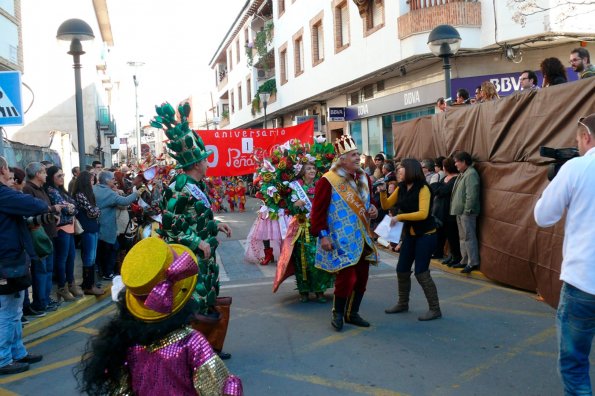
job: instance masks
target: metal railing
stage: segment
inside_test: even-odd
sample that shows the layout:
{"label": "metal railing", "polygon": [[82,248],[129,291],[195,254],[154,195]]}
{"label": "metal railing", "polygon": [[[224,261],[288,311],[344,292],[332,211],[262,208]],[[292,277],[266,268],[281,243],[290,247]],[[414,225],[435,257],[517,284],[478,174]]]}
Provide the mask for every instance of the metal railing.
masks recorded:
{"label": "metal railing", "polygon": [[465,2],[479,2],[479,0],[408,0],[407,2],[409,5],[411,11],[421,9],[444,5],[448,3]]}

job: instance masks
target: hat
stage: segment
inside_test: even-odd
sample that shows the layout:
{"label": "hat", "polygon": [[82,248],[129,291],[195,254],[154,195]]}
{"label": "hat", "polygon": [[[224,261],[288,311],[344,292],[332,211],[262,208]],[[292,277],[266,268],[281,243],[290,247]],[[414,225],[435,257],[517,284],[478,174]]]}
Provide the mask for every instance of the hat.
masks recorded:
{"label": "hat", "polygon": [[341,155],[354,150],[358,150],[356,143],[350,135],[342,135],[341,137],[336,139],[334,144],[335,150],[338,155]]}
{"label": "hat", "polygon": [[178,164],[176,168],[185,168],[201,161],[209,157],[214,151],[206,149],[201,137],[189,127],[187,118],[191,110],[190,106],[187,102],[178,107],[178,112],[181,123],[176,118],[176,113],[172,105],[168,103],[165,103],[160,106],[156,106],[156,111],[158,115],[151,120],[151,126],[164,130],[170,141],[166,143],[172,157],[176,160]]}
{"label": "hat", "polygon": [[138,242],[125,257],[121,270],[122,281],[126,287],[126,305],[132,315],[145,322],[155,322],[163,320],[173,315],[182,309],[191,297],[197,282],[198,267],[196,257],[190,249],[182,245],[173,244],[169,245],[159,238],[149,237]]}

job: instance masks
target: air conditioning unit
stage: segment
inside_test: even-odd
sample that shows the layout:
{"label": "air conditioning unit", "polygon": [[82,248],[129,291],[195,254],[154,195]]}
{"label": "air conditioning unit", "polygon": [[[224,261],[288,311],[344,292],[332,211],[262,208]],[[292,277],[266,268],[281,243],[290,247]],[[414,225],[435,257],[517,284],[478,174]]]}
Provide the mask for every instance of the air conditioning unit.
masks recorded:
{"label": "air conditioning unit", "polygon": [[266,73],[264,69],[258,69],[257,72],[257,77],[260,79],[265,78]]}

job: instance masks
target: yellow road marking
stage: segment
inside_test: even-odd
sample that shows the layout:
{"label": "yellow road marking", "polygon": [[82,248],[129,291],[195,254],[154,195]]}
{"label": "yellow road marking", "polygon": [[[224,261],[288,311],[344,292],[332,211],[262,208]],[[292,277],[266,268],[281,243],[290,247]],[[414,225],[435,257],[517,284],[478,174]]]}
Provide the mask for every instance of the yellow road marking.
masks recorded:
{"label": "yellow road marking", "polygon": [[497,307],[493,307],[480,305],[461,302],[452,302],[452,304],[461,306],[467,308],[478,309],[478,310],[498,312],[509,314],[514,314],[519,315],[540,317],[549,318],[553,318],[555,313],[548,313],[536,312],[521,310],[509,309]]}
{"label": "yellow road marking", "polygon": [[92,335],[96,335],[100,332],[98,331],[100,330],[86,327],[80,327],[73,330],[79,332],[80,332]]}
{"label": "yellow road marking", "polygon": [[9,383],[34,376],[43,373],[60,368],[72,365],[81,361],[81,356],[76,357],[52,363],[45,366],[34,369],[21,373],[13,375],[9,377],[0,379],[0,384],[5,384]]}
{"label": "yellow road marking", "polygon": [[483,286],[483,287],[477,289],[461,295],[455,296],[448,298],[442,299],[441,302],[451,302],[468,299],[487,292],[493,290],[493,288],[487,286]]}
{"label": "yellow road marking", "polygon": [[107,307],[83,320],[65,328],[47,335],[47,336],[41,338],[26,344],[27,347],[30,348],[52,339],[69,332],[79,327],[81,327],[95,320],[100,317],[110,313],[115,310],[115,305],[111,305]]}
{"label": "yellow road marking", "polygon": [[495,365],[506,363],[517,356],[525,350],[531,347],[542,343],[555,336],[556,332],[556,327],[551,327],[522,341],[505,352],[498,354],[489,359],[484,363],[462,373],[459,377],[462,382],[467,382],[477,377]]}
{"label": "yellow road marking", "polygon": [[6,390],[7,389],[0,388],[0,396],[19,396],[19,394]]}
{"label": "yellow road marking", "polygon": [[356,336],[367,330],[364,328],[357,328],[350,331],[347,331],[328,336],[308,345],[304,349],[303,347],[304,352],[308,352],[314,350],[318,348],[327,346],[334,343],[344,340],[344,339]]}
{"label": "yellow road marking", "polygon": [[390,390],[353,383],[344,381],[332,380],[318,376],[290,374],[272,370],[262,370],[263,373],[279,377],[291,379],[297,381],[304,382],[316,385],[319,385],[334,389],[343,390],[374,396],[406,396],[406,394]]}

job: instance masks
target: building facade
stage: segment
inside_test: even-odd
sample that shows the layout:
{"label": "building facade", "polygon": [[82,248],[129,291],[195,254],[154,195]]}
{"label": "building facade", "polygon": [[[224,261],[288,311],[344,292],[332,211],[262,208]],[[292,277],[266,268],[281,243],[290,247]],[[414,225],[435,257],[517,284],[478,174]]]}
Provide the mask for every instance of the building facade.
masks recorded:
{"label": "building facade", "polygon": [[[344,133],[351,133],[363,153],[373,155],[381,150],[391,156],[394,150],[392,123],[434,113],[437,99],[445,96],[445,81],[442,60],[431,54],[427,45],[429,32],[438,24],[450,24],[458,30],[462,39],[461,48],[451,60],[453,97],[457,88],[469,87],[474,81],[493,80],[502,95],[519,89],[519,76],[523,70],[538,70],[543,58],[557,57],[567,66],[570,50],[581,45],[591,49],[595,25],[588,17],[595,5],[547,7],[537,12],[503,2],[491,2],[476,0],[397,0],[328,0],[315,2],[302,0],[249,0],[240,12],[210,62],[215,82],[213,116],[220,119],[219,128],[260,128],[264,126],[264,109],[258,98],[258,92],[273,91],[266,110],[266,128],[293,125],[308,118],[316,118],[317,132],[334,138]],[[577,79],[573,71],[569,70],[570,80]]]}
{"label": "building facade", "polygon": [[[116,119],[111,104],[119,86],[112,79],[110,71],[110,50],[114,45],[106,0],[94,0],[90,2],[81,2],[73,0],[58,0],[54,2],[23,2],[19,0],[2,0],[0,4],[14,3],[20,14],[15,11],[21,32],[17,54],[22,53],[17,70],[22,71],[24,120],[24,126],[6,128],[9,138],[13,141],[43,147],[50,147],[59,153],[65,174],[70,175],[70,168],[79,164],[79,155],[84,155],[86,164],[98,159],[106,166],[112,166],[112,143],[116,135]],[[81,57],[81,79],[82,83],[85,145],[84,153],[78,153],[76,113],[75,106],[75,86],[72,55],[67,54],[70,43],[57,41],[56,33],[60,24],[71,18],[83,19],[93,29],[95,40],[82,42],[84,53]]]}

